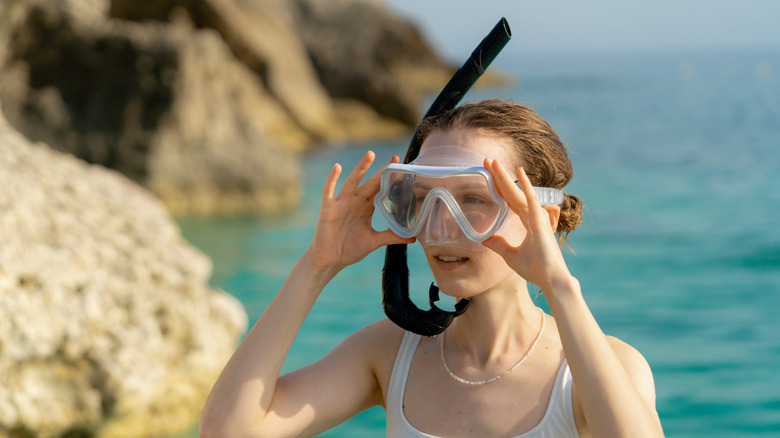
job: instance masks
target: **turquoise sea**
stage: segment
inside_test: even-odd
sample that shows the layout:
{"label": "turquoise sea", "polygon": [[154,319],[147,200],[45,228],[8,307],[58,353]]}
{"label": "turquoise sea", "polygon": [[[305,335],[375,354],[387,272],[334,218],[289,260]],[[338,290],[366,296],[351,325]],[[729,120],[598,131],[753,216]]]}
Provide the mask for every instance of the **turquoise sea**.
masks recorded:
{"label": "turquoise sea", "polygon": [[[580,280],[590,307],[605,332],[629,342],[644,354],[655,373],[658,410],[668,437],[715,437],[780,436],[780,183],[780,50],[530,56],[521,58],[499,57],[494,67],[515,76],[516,82],[509,89],[473,89],[465,100],[497,96],[530,104],[555,127],[570,150],[576,174],[567,191],[580,196],[587,206],[585,223],[569,237],[576,254],[566,254],[571,270]],[[333,145],[305,155],[305,198],[298,209],[270,215],[246,217],[177,218],[187,239],[214,259],[213,285],[238,296],[254,322],[263,311],[310,240],[318,212],[320,188],[334,161],[351,168],[368,148],[374,149],[382,162],[394,153],[404,154],[408,139],[393,142]],[[322,295],[302,329],[284,365],[289,371],[317,360],[351,332],[383,316],[379,299],[383,252],[378,251],[341,273]],[[375,407],[323,436],[336,437],[384,437],[384,411]],[[417,253],[411,255],[412,287],[422,290],[431,279]]]}

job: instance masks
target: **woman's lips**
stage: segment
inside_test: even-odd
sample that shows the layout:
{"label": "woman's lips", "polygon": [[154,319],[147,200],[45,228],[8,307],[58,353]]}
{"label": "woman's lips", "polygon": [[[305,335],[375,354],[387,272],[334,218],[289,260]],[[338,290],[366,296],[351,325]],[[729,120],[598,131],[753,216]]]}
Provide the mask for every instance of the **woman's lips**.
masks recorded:
{"label": "woman's lips", "polygon": [[464,257],[452,255],[435,255],[434,258],[439,269],[443,271],[449,271],[457,269],[465,265],[469,259],[468,257]]}

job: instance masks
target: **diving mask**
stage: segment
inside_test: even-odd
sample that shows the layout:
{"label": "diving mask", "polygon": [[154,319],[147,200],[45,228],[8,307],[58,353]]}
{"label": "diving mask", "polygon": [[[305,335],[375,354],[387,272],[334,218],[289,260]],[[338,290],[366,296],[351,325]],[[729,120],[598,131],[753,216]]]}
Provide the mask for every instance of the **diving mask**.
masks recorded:
{"label": "diving mask", "polygon": [[[490,174],[482,165],[485,157],[475,150],[453,146],[440,146],[426,149],[410,164],[389,164],[382,170],[380,190],[374,200],[376,210],[394,233],[404,238],[416,237],[420,243],[426,246],[458,246],[470,249],[485,249],[478,244],[500,231],[507,219],[508,205],[500,195]],[[563,201],[563,194],[560,190],[552,188],[534,187],[542,205],[559,204]]]}

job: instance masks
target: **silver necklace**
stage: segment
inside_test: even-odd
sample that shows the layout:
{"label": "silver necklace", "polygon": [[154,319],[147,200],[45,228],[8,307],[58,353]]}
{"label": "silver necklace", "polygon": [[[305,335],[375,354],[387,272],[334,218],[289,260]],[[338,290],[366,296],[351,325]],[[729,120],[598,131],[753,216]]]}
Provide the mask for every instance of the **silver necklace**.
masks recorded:
{"label": "silver necklace", "polygon": [[472,381],[464,379],[458,376],[451,371],[446,362],[444,352],[444,333],[442,333],[440,348],[440,353],[442,362],[445,369],[453,379],[459,382],[470,385],[481,385],[493,382],[512,372],[522,364],[530,355],[534,350],[543,333],[545,325],[545,315],[542,309],[539,309],[541,316],[541,324],[539,332],[529,349],[521,359],[513,366],[504,372],[496,376],[489,379],[478,381]]}

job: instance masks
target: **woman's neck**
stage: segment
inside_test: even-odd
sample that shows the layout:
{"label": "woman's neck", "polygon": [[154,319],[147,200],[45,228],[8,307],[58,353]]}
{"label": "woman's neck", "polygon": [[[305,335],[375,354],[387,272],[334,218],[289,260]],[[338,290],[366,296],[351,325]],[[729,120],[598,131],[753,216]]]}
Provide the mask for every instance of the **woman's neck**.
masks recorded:
{"label": "woman's neck", "polygon": [[467,312],[455,319],[451,327],[446,330],[447,345],[473,357],[478,363],[488,363],[496,358],[518,350],[523,350],[535,340],[540,328],[540,313],[527,292],[526,281],[514,281],[505,284],[501,284],[472,298],[472,302]]}

